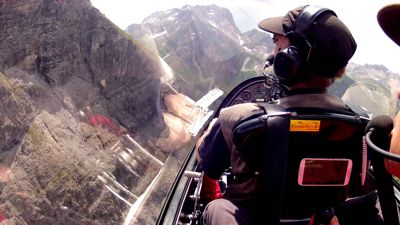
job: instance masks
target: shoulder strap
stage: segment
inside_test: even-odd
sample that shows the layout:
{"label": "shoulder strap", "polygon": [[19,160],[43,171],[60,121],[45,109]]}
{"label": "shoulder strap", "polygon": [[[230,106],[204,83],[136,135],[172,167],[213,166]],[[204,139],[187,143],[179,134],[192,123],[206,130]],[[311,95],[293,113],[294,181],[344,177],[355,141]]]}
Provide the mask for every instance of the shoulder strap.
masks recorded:
{"label": "shoulder strap", "polygon": [[261,135],[262,140],[259,142],[263,143],[259,146],[258,157],[262,157],[262,166],[260,169],[262,185],[263,189],[260,209],[263,214],[263,220],[268,222],[270,224],[278,224],[281,214],[287,166],[288,150],[289,125],[290,123],[289,116],[285,116],[285,110],[281,106],[272,104],[260,104],[260,107],[264,109],[265,113],[256,117],[241,121],[233,130],[233,140],[236,146],[237,151],[242,155],[246,152],[239,152],[245,150],[246,141],[249,136],[253,134]]}
{"label": "shoulder strap", "polygon": [[267,125],[266,118],[272,116],[280,114],[286,110],[281,106],[274,104],[262,103],[257,106],[261,109],[259,111],[255,111],[247,116],[242,118],[241,120],[235,123],[232,130],[233,142],[237,149],[240,149],[243,144],[245,143],[244,140],[251,132],[262,132],[261,130],[267,129]]}
{"label": "shoulder strap", "polygon": [[288,151],[289,130],[290,122],[290,117],[287,115],[283,117],[284,109],[277,105],[266,105],[264,108],[268,116],[265,121],[267,128],[264,147],[266,147],[263,160],[265,162],[261,172],[263,174],[262,179],[262,186],[265,187],[265,195],[262,196],[264,204],[266,220],[270,224],[278,224],[281,216],[287,169]]}

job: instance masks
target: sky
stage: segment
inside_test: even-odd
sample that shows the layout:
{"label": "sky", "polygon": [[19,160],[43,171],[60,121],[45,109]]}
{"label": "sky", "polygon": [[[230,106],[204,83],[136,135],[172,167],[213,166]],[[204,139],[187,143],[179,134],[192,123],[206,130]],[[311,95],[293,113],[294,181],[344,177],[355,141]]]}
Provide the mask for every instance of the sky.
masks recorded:
{"label": "sky", "polygon": [[[146,0],[142,1],[134,0],[91,0],[92,5],[97,8],[108,18],[115,24],[124,30],[131,24],[136,23],[141,23],[144,18],[150,15],[154,12],[167,10],[173,8],[180,8],[185,5],[206,5],[213,4],[230,9],[233,14],[238,15],[238,17],[234,18],[237,24],[243,31],[252,27],[257,29],[257,24],[263,19],[268,17],[285,15],[287,11],[298,6],[308,4],[317,5],[329,8],[336,12],[338,16],[348,27],[352,33],[358,45],[357,50],[351,61],[358,64],[382,64],[392,71],[400,74],[400,47],[396,45],[393,41],[386,36],[379,26],[376,17],[377,13],[383,6],[393,3],[399,3],[399,1],[387,0],[365,0],[361,1],[355,0],[284,0]],[[246,26],[243,25],[243,21],[246,21]]]}

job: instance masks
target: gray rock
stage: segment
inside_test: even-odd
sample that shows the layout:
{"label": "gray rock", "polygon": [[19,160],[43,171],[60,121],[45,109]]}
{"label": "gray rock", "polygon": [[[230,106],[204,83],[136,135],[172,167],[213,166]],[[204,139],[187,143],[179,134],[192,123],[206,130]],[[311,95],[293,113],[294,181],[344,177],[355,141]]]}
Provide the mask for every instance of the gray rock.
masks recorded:
{"label": "gray rock", "polygon": [[7,175],[11,170],[11,175],[0,179],[0,210],[10,222],[18,224],[122,224],[130,206],[110,192],[98,176],[106,172],[111,174],[131,192],[139,195],[152,179],[145,179],[147,175],[151,176],[160,169],[158,165],[137,168],[138,177],[122,171],[123,166],[119,164],[114,155],[124,147],[112,148],[119,142],[123,133],[130,133],[144,142],[151,138],[157,138],[165,127],[160,104],[160,78],[162,71],[158,57],[141,46],[107,19],[96,9],[92,7],[89,0],[21,0],[3,2],[0,11],[0,116],[0,166]]}

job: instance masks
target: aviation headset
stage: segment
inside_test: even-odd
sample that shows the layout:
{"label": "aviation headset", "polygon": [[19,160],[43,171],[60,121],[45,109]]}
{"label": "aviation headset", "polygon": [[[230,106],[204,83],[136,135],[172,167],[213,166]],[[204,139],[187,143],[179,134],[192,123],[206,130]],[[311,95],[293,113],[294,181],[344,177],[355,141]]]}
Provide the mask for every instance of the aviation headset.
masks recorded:
{"label": "aviation headset", "polygon": [[289,32],[285,35],[290,41],[290,46],[277,53],[274,60],[274,72],[281,82],[283,84],[287,86],[291,86],[297,83],[303,79],[302,71],[309,58],[312,51],[312,43],[310,43],[308,39],[310,30],[313,23],[320,15],[328,13],[332,15],[337,16],[334,11],[326,8],[322,8],[315,6],[306,6],[299,15],[295,21],[293,30]]}

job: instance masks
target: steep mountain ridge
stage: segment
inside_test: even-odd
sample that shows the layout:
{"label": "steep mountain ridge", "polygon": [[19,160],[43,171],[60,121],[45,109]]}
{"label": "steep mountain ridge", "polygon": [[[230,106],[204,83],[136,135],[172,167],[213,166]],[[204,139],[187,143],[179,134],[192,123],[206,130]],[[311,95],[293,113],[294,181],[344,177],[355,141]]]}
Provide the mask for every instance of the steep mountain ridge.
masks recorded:
{"label": "steep mountain ridge", "polygon": [[173,68],[176,76],[175,85],[177,89],[195,99],[199,98],[205,93],[213,87],[217,86],[226,91],[230,90],[232,86],[245,79],[256,74],[256,68],[262,65],[263,58],[244,48],[241,46],[249,39],[244,37],[234,23],[232,15],[227,9],[214,5],[208,6],[186,6],[181,9],[174,9],[163,12],[155,13],[144,19],[142,24],[134,24],[128,27],[126,31],[135,38],[139,37],[143,37],[143,33],[138,32],[138,27],[146,30],[148,38],[147,42],[153,42],[162,58]]}
{"label": "steep mountain ridge", "polygon": [[[104,173],[112,174],[138,196],[142,193],[152,178],[144,179],[144,175],[155,176],[157,166],[143,160],[149,167],[140,168],[137,176],[131,173],[120,163],[116,160],[115,155],[120,153],[115,143],[120,143],[122,134],[129,133],[145,145],[149,139],[158,137],[165,127],[160,104],[160,79],[165,73],[158,56],[139,45],[130,37],[107,19],[86,0],[20,0],[2,2],[0,10],[0,98],[3,102],[0,106],[0,216],[7,218],[7,222],[18,224],[121,224],[124,220],[129,207],[109,191],[98,177]],[[166,155],[161,152],[154,154],[164,160]],[[153,146],[152,152],[158,149]]]}

